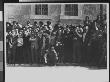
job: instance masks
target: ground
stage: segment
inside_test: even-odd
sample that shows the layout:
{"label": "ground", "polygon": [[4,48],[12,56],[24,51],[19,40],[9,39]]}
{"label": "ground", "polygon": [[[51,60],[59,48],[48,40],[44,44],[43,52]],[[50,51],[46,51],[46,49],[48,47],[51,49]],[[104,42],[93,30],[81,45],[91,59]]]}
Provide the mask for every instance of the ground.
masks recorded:
{"label": "ground", "polygon": [[65,66],[50,67],[46,66],[47,67],[7,67],[6,70],[6,82],[109,82],[109,77],[108,73],[110,73],[105,69],[89,69],[85,67],[75,66],[69,66],[65,67]]}

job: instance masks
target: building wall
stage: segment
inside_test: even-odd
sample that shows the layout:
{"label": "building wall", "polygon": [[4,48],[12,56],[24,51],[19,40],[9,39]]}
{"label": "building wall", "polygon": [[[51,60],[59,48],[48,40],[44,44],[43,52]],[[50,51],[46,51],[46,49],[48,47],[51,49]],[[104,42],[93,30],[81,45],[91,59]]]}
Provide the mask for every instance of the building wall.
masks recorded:
{"label": "building wall", "polygon": [[31,5],[15,5],[12,3],[14,5],[9,5],[5,4],[4,10],[5,14],[4,12],[5,19],[4,17],[6,23],[6,21],[11,22],[14,20],[14,21],[18,21],[19,23],[23,24],[28,20],[29,20],[30,11],[31,9]]}
{"label": "building wall", "polygon": [[[79,11],[78,15],[80,16],[64,16],[64,14],[60,14],[62,15],[61,20],[61,22],[65,24],[65,23],[68,24],[72,24],[77,25],[82,24],[84,19],[85,19],[85,16],[89,16],[90,18],[90,20],[95,20],[100,11],[100,5],[98,4],[79,4],[78,7],[78,13]],[[62,8],[62,12],[64,12],[64,9],[63,9]],[[64,5],[63,7],[64,8]],[[68,20],[68,18],[69,18],[69,19]]]}
{"label": "building wall", "polygon": [[[57,21],[61,21],[61,23],[66,24],[64,23],[69,24],[78,24],[83,23],[83,21],[87,15],[90,17],[90,20],[95,20],[100,11],[100,5],[98,4],[80,4],[79,7],[79,16],[77,17],[73,16],[75,17],[68,16],[70,17],[67,17],[63,14],[61,13],[64,12],[64,5],[60,4],[49,4],[48,7],[48,15],[35,15],[35,4],[31,5],[10,5],[6,6],[5,10],[6,14],[6,21],[16,20],[17,21],[24,25],[25,25],[27,20],[31,20],[32,24],[35,21],[40,22],[38,21],[43,21],[45,24],[47,20],[53,21],[52,22],[53,26]],[[106,8],[105,6],[104,4],[104,8]]]}
{"label": "building wall", "polygon": [[48,15],[42,15],[44,16],[40,15],[35,15],[35,6],[34,4],[31,8],[31,12],[30,19],[33,21],[38,21],[36,22],[43,21],[45,23],[47,23],[45,22],[49,20],[53,23],[51,24],[55,24],[60,18],[59,16],[60,16],[61,9],[60,11],[61,7],[60,9],[61,5],[56,5],[52,4],[54,5],[50,4],[48,6]]}
{"label": "building wall", "polygon": [[103,6],[103,14],[106,14],[107,10],[107,5],[105,3]]}

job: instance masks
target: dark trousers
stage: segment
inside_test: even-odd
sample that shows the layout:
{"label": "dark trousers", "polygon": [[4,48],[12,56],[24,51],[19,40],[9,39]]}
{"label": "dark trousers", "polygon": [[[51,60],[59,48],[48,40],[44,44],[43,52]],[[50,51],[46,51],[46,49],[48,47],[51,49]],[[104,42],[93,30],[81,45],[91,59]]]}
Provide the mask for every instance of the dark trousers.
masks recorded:
{"label": "dark trousers", "polygon": [[61,63],[64,61],[64,52],[63,47],[65,46],[60,45],[62,46],[59,46],[55,47],[55,49],[58,55],[58,62]]}
{"label": "dark trousers", "polygon": [[98,66],[100,58],[101,58],[102,50],[101,51],[101,46],[98,40],[97,40],[93,42],[92,45],[92,52],[91,50],[92,54],[92,56],[91,59],[92,57],[91,61],[92,65]]}
{"label": "dark trousers", "polygon": [[15,60],[15,64],[23,64],[24,59],[23,54],[23,47],[21,46],[17,46],[16,51]]}
{"label": "dark trousers", "polygon": [[23,52],[24,60],[24,64],[31,64],[32,63],[31,58],[31,50],[30,46],[25,47],[27,46],[23,47]]}
{"label": "dark trousers", "polygon": [[37,60],[38,58],[37,63],[40,64],[44,64],[44,56],[41,48],[40,48],[36,51],[38,51]]}
{"label": "dark trousers", "polygon": [[72,63],[72,59],[73,51],[73,44],[72,39],[65,39],[64,42],[64,63]]}
{"label": "dark trousers", "polygon": [[72,59],[73,57],[73,62],[76,63],[77,63],[81,62],[82,50],[81,42],[77,40],[74,40],[73,43],[73,55]]}
{"label": "dark trousers", "polygon": [[32,63],[37,63],[38,61],[38,56],[37,58],[38,53],[37,49],[35,47],[31,46],[31,53]]}
{"label": "dark trousers", "polygon": [[11,52],[11,48],[7,47],[6,53],[7,55],[6,56],[7,60],[7,64],[11,64],[12,59],[11,58],[12,53]]}
{"label": "dark trousers", "polygon": [[11,51],[10,56],[10,61],[9,59],[10,63],[11,64],[15,64],[15,60],[16,52],[16,46],[14,46],[9,50]]}
{"label": "dark trousers", "polygon": [[82,55],[81,62],[87,64],[88,62],[88,54],[89,56],[88,52],[88,48],[87,44],[83,44]]}

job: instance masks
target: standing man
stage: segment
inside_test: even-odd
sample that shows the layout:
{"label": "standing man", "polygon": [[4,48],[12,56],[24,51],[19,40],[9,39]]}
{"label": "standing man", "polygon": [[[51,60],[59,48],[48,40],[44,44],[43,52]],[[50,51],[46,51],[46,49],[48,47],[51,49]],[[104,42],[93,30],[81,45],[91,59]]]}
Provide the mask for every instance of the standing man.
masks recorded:
{"label": "standing man", "polygon": [[37,60],[38,52],[38,47],[39,49],[38,42],[38,36],[35,31],[34,28],[31,30],[31,35],[30,39],[31,43],[31,52],[32,60],[32,64],[38,63],[37,62],[38,58]]}
{"label": "standing man", "polygon": [[73,44],[73,54],[72,59],[73,57],[72,61],[73,59],[73,63],[80,63],[81,62],[82,54],[82,41],[83,29],[81,27],[77,26],[74,30]]}
{"label": "standing man", "polygon": [[83,34],[83,51],[82,62],[85,62],[83,63],[88,64],[89,63],[91,58],[90,59],[91,53],[90,54],[91,46],[89,45],[88,44],[90,40],[91,36],[91,23],[88,16],[86,16],[84,22],[84,24],[83,31],[84,29]]}
{"label": "standing man", "polygon": [[103,27],[102,19],[101,15],[98,15],[96,20],[93,21],[93,25],[91,26],[95,26],[92,28],[94,28],[93,35],[92,39],[93,38],[91,46],[92,46],[92,57],[91,59],[92,63],[91,61],[92,65],[98,66],[99,65],[99,61],[102,53],[102,32],[103,34],[102,29],[103,28],[102,25]]}

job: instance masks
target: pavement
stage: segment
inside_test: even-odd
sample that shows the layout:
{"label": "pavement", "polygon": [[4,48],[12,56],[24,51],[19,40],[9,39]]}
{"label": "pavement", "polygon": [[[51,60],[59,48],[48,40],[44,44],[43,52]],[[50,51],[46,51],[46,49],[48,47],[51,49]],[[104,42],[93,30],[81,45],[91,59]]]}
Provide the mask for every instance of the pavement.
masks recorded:
{"label": "pavement", "polygon": [[7,70],[5,75],[6,81],[7,82],[109,82],[109,72],[105,69],[98,70],[96,69],[97,70],[92,70],[84,67],[76,66],[59,66],[55,67],[57,66],[53,66],[51,67],[48,66],[44,67],[7,67]]}
{"label": "pavement", "polygon": [[7,67],[66,67],[64,66],[69,67],[83,67],[89,69],[93,70],[91,69],[95,70],[102,69],[107,69],[107,67],[105,66],[99,66],[101,67],[91,65],[91,66],[86,65],[82,64],[81,66],[81,64],[73,63],[69,64],[71,63],[58,63],[54,66],[47,65],[41,64],[30,64],[32,65],[28,64],[20,64],[22,65],[14,64],[16,65],[12,64],[8,64]]}

